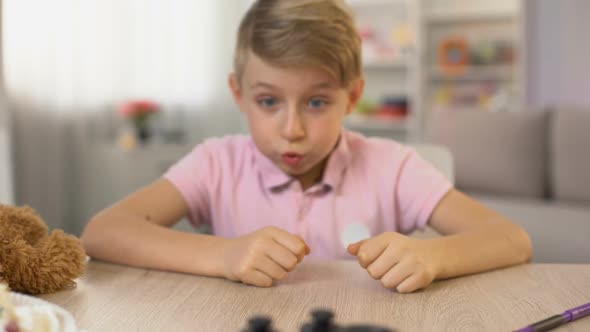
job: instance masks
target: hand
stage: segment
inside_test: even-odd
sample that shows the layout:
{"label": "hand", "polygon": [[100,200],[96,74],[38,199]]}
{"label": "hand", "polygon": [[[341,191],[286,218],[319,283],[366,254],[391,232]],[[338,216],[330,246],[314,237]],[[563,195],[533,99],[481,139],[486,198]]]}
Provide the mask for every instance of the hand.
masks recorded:
{"label": "hand", "polygon": [[275,227],[266,227],[242,237],[229,240],[223,251],[224,267],[224,276],[228,279],[262,287],[271,287],[275,280],[281,280],[301,262],[305,256],[310,253],[310,249],[302,238]]}
{"label": "hand", "polygon": [[415,239],[393,232],[387,232],[378,236],[349,245],[348,252],[353,255],[357,256],[360,265],[368,271],[369,275],[375,279],[380,281],[384,287],[396,290],[401,293],[408,293],[428,286],[435,278],[438,272],[438,262],[433,253],[433,248],[428,240]]}

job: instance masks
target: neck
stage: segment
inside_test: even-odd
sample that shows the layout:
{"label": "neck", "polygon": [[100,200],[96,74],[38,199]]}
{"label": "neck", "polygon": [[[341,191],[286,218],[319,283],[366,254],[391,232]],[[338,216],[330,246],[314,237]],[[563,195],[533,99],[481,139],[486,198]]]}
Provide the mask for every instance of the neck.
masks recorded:
{"label": "neck", "polygon": [[303,191],[304,191],[316,184],[321,182],[323,175],[327,162],[328,156],[324,160],[316,165],[306,173],[299,176],[297,176],[297,181],[298,180],[301,186]]}
{"label": "neck", "polygon": [[315,184],[322,182],[322,175],[324,174],[324,170],[326,166],[326,160],[324,160],[316,165],[306,173],[301,175],[297,176],[297,179],[301,185],[301,190],[305,191],[310,188]]}
{"label": "neck", "polygon": [[299,181],[303,191],[311,187],[316,184],[321,182],[328,161],[331,155],[339,144],[341,137],[339,137],[336,143],[328,155],[319,163],[312,168],[306,173],[296,177],[298,181]]}

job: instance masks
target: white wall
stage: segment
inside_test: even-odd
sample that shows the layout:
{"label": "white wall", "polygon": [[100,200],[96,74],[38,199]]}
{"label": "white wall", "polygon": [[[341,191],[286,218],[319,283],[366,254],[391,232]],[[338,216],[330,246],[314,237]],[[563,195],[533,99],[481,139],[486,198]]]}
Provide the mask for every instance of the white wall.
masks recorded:
{"label": "white wall", "polygon": [[528,103],[533,106],[560,105],[575,105],[590,106],[590,0],[527,0],[527,22],[528,62]]}

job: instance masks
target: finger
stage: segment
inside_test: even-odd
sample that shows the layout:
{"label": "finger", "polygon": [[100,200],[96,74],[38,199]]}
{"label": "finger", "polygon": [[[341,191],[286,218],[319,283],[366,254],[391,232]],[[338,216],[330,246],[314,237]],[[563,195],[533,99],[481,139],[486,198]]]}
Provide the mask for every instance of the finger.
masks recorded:
{"label": "finger", "polygon": [[347,247],[347,251],[352,255],[357,256],[358,252],[358,251],[362,245],[365,241],[364,239],[363,241],[361,241],[351,244]]}
{"label": "finger", "polygon": [[278,229],[273,233],[273,238],[275,241],[283,246],[293,253],[297,257],[299,261],[303,260],[304,256],[305,256],[307,251],[306,247],[308,247],[304,240],[300,237],[279,229]]}
{"label": "finger", "polygon": [[400,283],[395,289],[400,293],[410,293],[420,289],[424,288],[431,283],[425,279],[426,278],[419,274],[413,274]]}
{"label": "finger", "polygon": [[287,275],[287,271],[281,266],[269,257],[265,256],[259,256],[256,260],[253,266],[255,269],[265,274],[275,280],[280,280],[284,279]]}
{"label": "finger", "polygon": [[267,253],[267,256],[282,267],[285,271],[292,271],[300,261],[298,257],[293,254],[293,253],[283,246],[273,241],[273,244]]}
{"label": "finger", "polygon": [[380,256],[387,247],[387,242],[383,241],[379,238],[372,238],[367,240],[364,240],[357,252],[357,257],[360,264],[363,268],[367,268],[372,262]]}
{"label": "finger", "polygon": [[392,253],[386,249],[382,254],[369,265],[366,269],[370,276],[375,279],[379,280],[390,270],[399,262],[399,258]]}
{"label": "finger", "polygon": [[269,276],[262,272],[255,269],[253,269],[246,274],[244,276],[241,280],[243,283],[260,287],[271,287],[273,284],[273,279]]}
{"label": "finger", "polygon": [[407,278],[413,274],[413,267],[412,263],[408,263],[408,261],[401,261],[383,275],[381,279],[381,284],[385,287],[389,289],[395,288],[400,284]]}

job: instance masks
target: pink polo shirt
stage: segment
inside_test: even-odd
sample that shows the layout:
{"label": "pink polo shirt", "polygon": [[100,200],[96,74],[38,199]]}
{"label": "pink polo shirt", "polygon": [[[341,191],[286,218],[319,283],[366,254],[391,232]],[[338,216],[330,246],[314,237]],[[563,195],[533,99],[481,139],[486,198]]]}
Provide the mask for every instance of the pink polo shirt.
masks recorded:
{"label": "pink polo shirt", "polygon": [[238,237],[268,226],[274,226],[301,236],[312,249],[311,257],[326,259],[351,258],[340,242],[340,233],[350,223],[362,223],[368,226],[372,236],[388,231],[407,233],[425,226],[436,205],[453,186],[444,176],[411,149],[391,140],[376,138],[367,138],[359,134],[344,130],[341,139],[329,159],[321,182],[303,192],[298,182],[283,172],[259,151],[250,136],[231,136],[207,140],[170,168],[164,176],[180,191],[189,208],[189,220],[195,225],[209,222],[215,235],[231,238]]}

